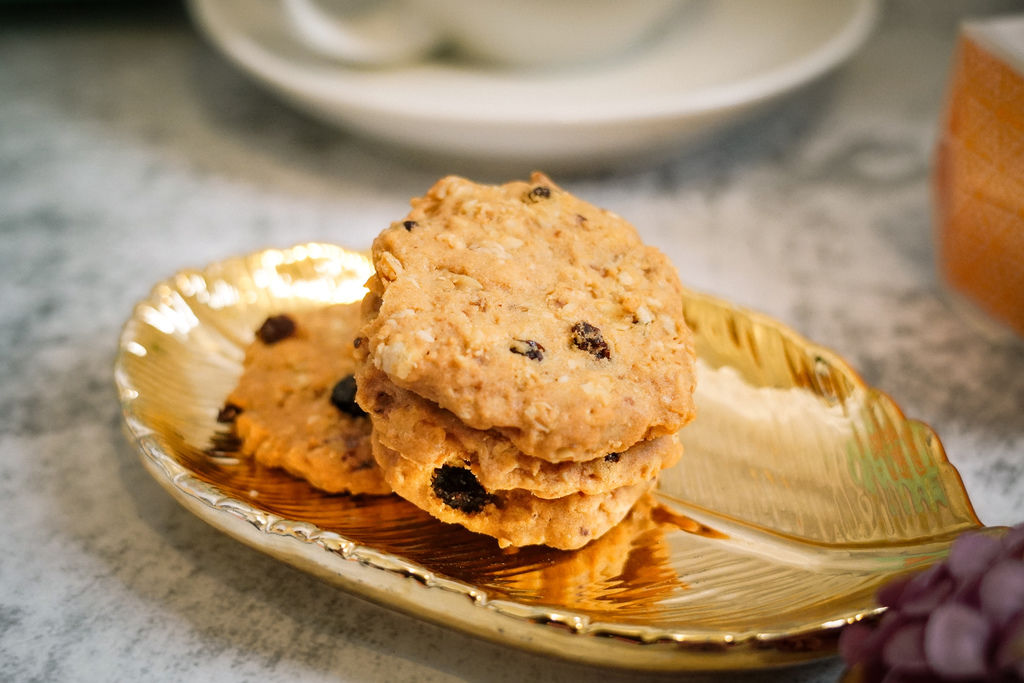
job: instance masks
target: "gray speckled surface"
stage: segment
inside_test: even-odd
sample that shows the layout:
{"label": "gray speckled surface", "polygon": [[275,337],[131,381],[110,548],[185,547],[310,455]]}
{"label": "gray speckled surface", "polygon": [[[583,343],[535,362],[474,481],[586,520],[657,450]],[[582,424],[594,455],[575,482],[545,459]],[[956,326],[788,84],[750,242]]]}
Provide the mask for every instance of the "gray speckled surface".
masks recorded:
{"label": "gray speckled surface", "polygon": [[[174,6],[156,11],[110,9],[55,18],[50,11],[4,11],[0,19],[0,508],[5,546],[0,556],[0,680],[170,680],[537,681],[594,680],[594,671],[489,645],[362,602],[223,536],[186,512],[149,479],[122,434],[111,372],[119,326],[154,282],[178,270],[262,247],[322,239],[361,248],[443,171],[417,167],[295,113],[252,84],[208,47]],[[934,277],[927,182],[934,134],[957,19],[969,5],[918,1],[887,5],[879,31],[849,65],[755,120],[687,151],[667,166],[563,181],[568,188],[633,220],[647,240],[669,253],[689,284],[770,314],[845,356],[870,382],[892,395],[908,414],[934,425],[985,523],[1004,524],[1024,519],[1024,341],[986,334],[946,298]],[[830,662],[748,677],[753,681],[834,681],[841,666]],[[972,15],[1014,7],[1013,3],[972,3]],[[608,683],[643,678],[602,671]]]}

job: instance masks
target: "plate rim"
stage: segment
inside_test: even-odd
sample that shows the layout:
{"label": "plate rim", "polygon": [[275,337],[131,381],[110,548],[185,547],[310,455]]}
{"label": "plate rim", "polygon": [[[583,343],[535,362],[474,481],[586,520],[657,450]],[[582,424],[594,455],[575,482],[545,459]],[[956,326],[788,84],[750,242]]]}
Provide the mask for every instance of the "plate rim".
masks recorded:
{"label": "plate rim", "polygon": [[[194,22],[213,45],[250,76],[281,94],[307,105],[330,108],[332,115],[341,119],[385,115],[406,121],[449,126],[513,126],[521,128],[558,127],[562,129],[675,121],[755,104],[786,93],[828,72],[853,55],[869,37],[880,15],[880,0],[843,0],[844,19],[830,35],[812,49],[770,70],[730,82],[633,102],[613,97],[603,107],[581,106],[551,114],[542,106],[512,115],[493,114],[483,120],[478,111],[465,111],[456,106],[405,106],[399,111],[395,106],[375,105],[365,95],[363,83],[346,84],[337,75],[364,75],[371,72],[328,62],[332,66],[305,71],[293,66],[232,25],[215,10],[218,0],[188,0],[188,7]],[[412,71],[421,66],[399,67],[389,72]]]}
{"label": "plate rim", "polygon": [[[148,294],[136,303],[119,336],[114,371],[124,430],[149,474],[184,507],[204,521],[245,544],[377,604],[499,644],[578,663],[624,669],[670,672],[719,671],[782,667],[833,655],[839,630],[847,624],[881,615],[885,607],[873,606],[836,615],[826,621],[782,633],[766,631],[743,634],[709,634],[595,620],[571,609],[529,605],[487,595],[487,590],[441,574],[402,557],[374,549],[312,524],[288,519],[222,492],[218,487],[199,478],[167,452],[149,427],[135,414],[134,403],[139,395],[125,366],[135,326],[142,323],[137,313],[184,273],[207,272],[226,263],[266,254],[364,254],[358,251],[325,242],[307,242],[283,248],[270,247],[216,260],[198,269],[185,268],[153,285]],[[846,360],[830,349],[811,341],[780,321],[717,296],[684,288],[684,296],[714,303],[771,326],[801,344],[829,359],[854,385],[868,391],[905,420],[926,430],[935,440],[939,454],[955,476],[975,524],[982,527],[958,470],[951,464],[935,431],[926,423],[906,417],[896,402],[886,393],[867,384]],[[443,620],[437,610],[417,609],[415,596],[436,588],[448,596],[451,607],[463,615],[451,620]],[[384,588],[374,591],[361,578],[364,569],[406,582],[400,599]],[[502,621],[481,631],[479,623],[464,617],[467,604],[470,610],[486,609]]]}

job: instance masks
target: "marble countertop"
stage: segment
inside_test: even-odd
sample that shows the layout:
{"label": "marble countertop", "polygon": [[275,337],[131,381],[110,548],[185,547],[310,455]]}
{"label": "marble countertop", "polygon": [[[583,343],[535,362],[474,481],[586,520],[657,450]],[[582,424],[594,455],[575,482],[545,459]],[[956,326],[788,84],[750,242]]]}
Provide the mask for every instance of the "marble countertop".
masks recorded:
{"label": "marble countertop", "polygon": [[[240,544],[187,513],[146,474],[122,432],[111,370],[120,326],[154,282],[179,270],[264,247],[318,240],[362,248],[442,173],[461,169],[409,166],[400,156],[299,115],[248,80],[205,43],[176,4],[142,10],[124,5],[96,9],[4,9],[0,17],[0,497],[6,548],[0,556],[0,680],[586,681],[598,675],[609,683],[644,679],[625,672],[601,672],[488,644],[364,602]],[[960,18],[1009,9],[1015,4],[917,1],[885,4],[880,26],[863,50],[837,73],[789,98],[757,118],[689,148],[667,164],[591,177],[558,178],[566,188],[633,221],[647,241],[667,251],[688,284],[767,313],[844,356],[864,377],[937,431],[985,524],[1011,524],[1024,518],[1024,340],[991,331],[950,301],[934,274],[928,183],[935,134],[956,26]],[[785,671],[752,674],[750,681],[832,681],[842,666],[830,660]]]}

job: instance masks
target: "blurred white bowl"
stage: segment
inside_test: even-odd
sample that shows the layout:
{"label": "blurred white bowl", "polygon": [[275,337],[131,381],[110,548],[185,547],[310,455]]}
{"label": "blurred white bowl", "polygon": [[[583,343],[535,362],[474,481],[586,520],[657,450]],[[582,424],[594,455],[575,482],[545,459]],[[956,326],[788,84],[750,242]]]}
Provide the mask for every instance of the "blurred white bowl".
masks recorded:
{"label": "blurred white bowl", "polygon": [[694,2],[650,44],[602,64],[552,71],[501,69],[440,60],[389,68],[356,68],[315,54],[291,33],[277,3],[264,0],[191,0],[190,7],[197,23],[219,49],[261,83],[310,114],[353,131],[438,158],[510,164],[563,172],[593,169],[646,158],[661,158],[696,138],[755,111],[760,106],[826,73],[849,57],[865,41],[877,16],[877,0],[763,0],[722,0]]}

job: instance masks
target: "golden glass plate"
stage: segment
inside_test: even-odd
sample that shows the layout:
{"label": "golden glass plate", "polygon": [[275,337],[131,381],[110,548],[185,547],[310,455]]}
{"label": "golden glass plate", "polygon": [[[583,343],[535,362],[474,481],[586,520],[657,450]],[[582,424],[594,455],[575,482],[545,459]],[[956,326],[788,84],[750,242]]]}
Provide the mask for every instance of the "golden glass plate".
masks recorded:
{"label": "golden glass plate", "polygon": [[924,424],[907,419],[887,396],[867,386],[843,360],[772,320],[703,294],[687,293],[684,307],[698,345],[698,418],[682,432],[686,452],[680,464],[664,473],[654,499],[600,540],[572,553],[537,547],[501,551],[493,539],[437,522],[398,497],[329,496],[288,475],[233,456],[233,442],[215,417],[240,373],[243,351],[268,314],[360,299],[371,268],[365,256],[327,244],[306,244],[283,250],[269,250],[180,273],[160,284],[136,308],[121,337],[116,373],[125,422],[150,474],[191,512],[241,541],[372,601],[506,645],[592,664],[646,670],[742,669],[794,663],[833,654],[837,632],[844,624],[879,613],[871,598],[877,586],[899,573],[924,567],[944,556],[955,534],[980,526],[962,484],[935,434]]}

